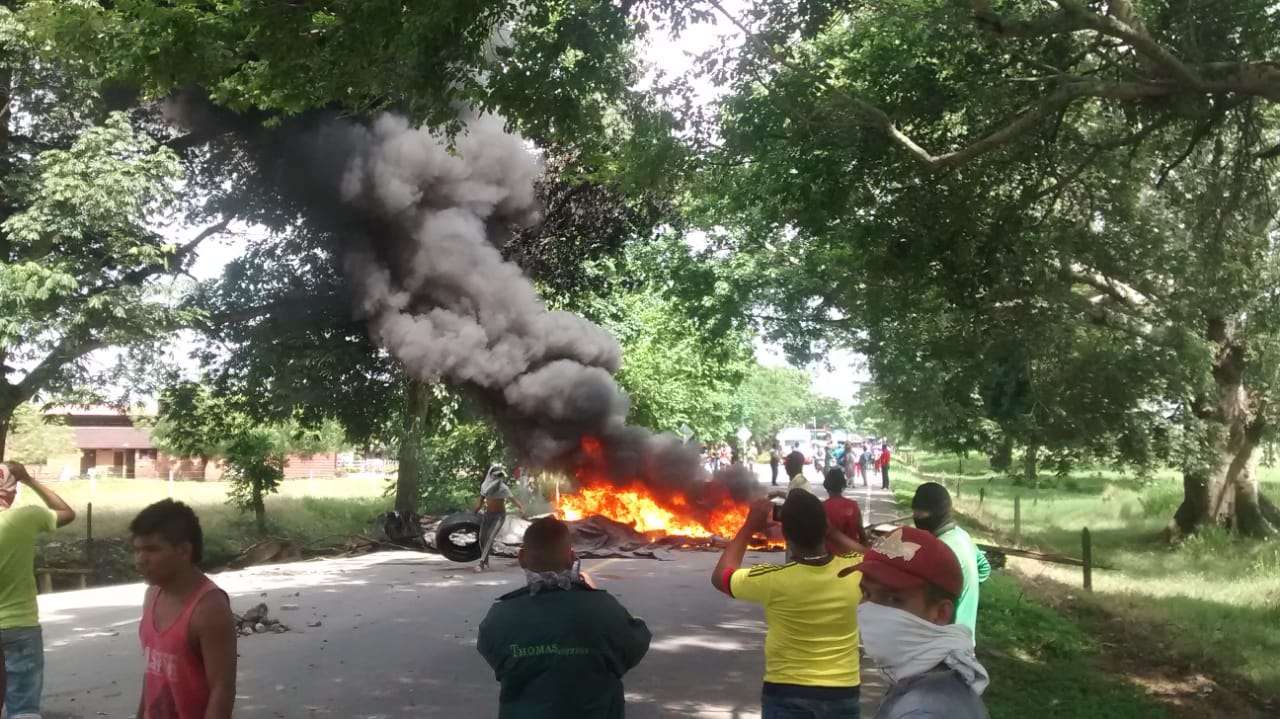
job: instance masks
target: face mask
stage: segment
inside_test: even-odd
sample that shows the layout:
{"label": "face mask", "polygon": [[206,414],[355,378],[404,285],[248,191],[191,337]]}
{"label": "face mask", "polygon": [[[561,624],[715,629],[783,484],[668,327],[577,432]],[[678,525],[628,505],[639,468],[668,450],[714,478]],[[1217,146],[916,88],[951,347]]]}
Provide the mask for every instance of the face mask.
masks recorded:
{"label": "face mask", "polygon": [[913,521],[917,528],[931,533],[935,533],[946,524],[950,521],[949,513],[939,514],[932,513],[926,517],[915,517]]}
{"label": "face mask", "polygon": [[936,625],[900,609],[864,601],[858,608],[858,623],[861,640],[867,656],[881,668],[893,683],[930,671],[943,663],[956,671],[979,696],[988,685],[988,674],[974,654],[972,635],[964,625]]}
{"label": "face mask", "polygon": [[582,582],[581,573],[581,561],[576,559],[568,569],[556,571],[538,572],[524,570],[527,584],[531,594],[535,595],[542,591],[555,590],[569,590],[575,582]]}

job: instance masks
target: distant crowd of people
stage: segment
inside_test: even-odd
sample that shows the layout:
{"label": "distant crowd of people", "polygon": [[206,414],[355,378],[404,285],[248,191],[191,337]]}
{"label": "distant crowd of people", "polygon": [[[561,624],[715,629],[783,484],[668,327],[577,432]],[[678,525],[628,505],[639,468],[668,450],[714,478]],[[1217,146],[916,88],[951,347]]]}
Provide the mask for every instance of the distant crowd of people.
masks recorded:
{"label": "distant crowd of people", "polygon": [[[830,443],[816,448],[812,460],[815,468],[824,475],[831,468],[839,468],[848,484],[852,485],[855,479],[861,478],[863,487],[868,487],[872,473],[879,475],[882,489],[889,490],[892,455],[888,441],[867,440],[858,444],[848,440],[841,445]],[[776,444],[769,451],[769,463],[771,470],[771,484],[778,487],[779,464],[786,470],[788,479],[793,482],[799,474],[803,479],[803,468],[809,461],[802,452],[795,450],[783,456],[783,448]]]}
{"label": "distant crowd of people", "polygon": [[[899,528],[877,541],[867,534],[858,502],[842,496],[851,478],[846,465],[829,466],[823,478],[824,502],[803,478],[804,457],[795,452],[784,460],[791,487],[752,504],[744,524],[725,548],[710,578],[714,588],[735,599],[763,606],[767,628],[760,700],[764,719],[855,719],[861,715],[861,649],[892,682],[876,713],[877,719],[944,717],[978,719],[988,717],[981,698],[989,676],[974,654],[979,586],[991,572],[984,556],[955,521],[947,489],[933,482],[919,486],[912,504],[915,527]],[[479,627],[477,648],[499,681],[500,718],[622,718],[625,710],[623,676],[643,660],[653,636],[648,627],[580,569],[567,525],[552,516],[530,523],[517,559],[526,579],[522,587],[499,598]],[[204,539],[197,514],[181,502],[162,500],[142,510],[129,526],[137,568],[148,584],[139,628],[142,662],[138,719],[230,719],[236,694],[236,627],[227,594],[199,569]],[[75,520],[75,512],[54,492],[30,476],[19,463],[0,465],[0,705],[10,719],[39,719],[44,677],[43,650],[33,571],[37,537]],[[486,475],[477,508],[484,510],[481,565],[485,565],[507,501],[516,501],[500,466]],[[787,562],[742,567],[750,540],[776,523],[787,543]],[[29,487],[44,504],[13,508],[18,483]]]}

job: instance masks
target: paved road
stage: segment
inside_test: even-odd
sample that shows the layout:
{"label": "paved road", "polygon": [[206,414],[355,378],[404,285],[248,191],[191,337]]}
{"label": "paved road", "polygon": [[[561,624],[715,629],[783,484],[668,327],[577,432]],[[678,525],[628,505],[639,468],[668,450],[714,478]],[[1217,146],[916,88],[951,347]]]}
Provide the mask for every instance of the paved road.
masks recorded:
{"label": "paved road", "polygon": [[[300,604],[300,610],[275,613],[296,629],[285,635],[257,635],[242,639],[236,716],[251,719],[274,717],[377,719],[445,716],[496,717],[496,682],[474,648],[476,628],[494,597],[517,587],[524,579],[511,560],[500,560],[492,573],[477,575],[436,555],[394,552],[360,557],[265,567],[221,574],[215,578],[231,594],[234,607],[241,611],[262,600],[275,610],[283,604]],[[586,568],[652,628],[655,638],[647,658],[627,679],[630,718],[707,717],[746,719],[759,716],[758,698],[765,628],[760,609],[722,597],[708,585],[715,554],[682,552],[675,561],[607,560],[585,562]],[[136,636],[143,586],[131,585],[43,596],[40,601],[47,646],[46,716],[50,719],[132,716],[138,702],[140,661]],[[864,707],[870,713],[882,687],[874,672],[866,672]],[[778,555],[752,555],[747,561],[775,561]],[[892,512],[882,505],[872,511],[882,517]],[[323,621],[319,628],[304,627],[313,618]]]}

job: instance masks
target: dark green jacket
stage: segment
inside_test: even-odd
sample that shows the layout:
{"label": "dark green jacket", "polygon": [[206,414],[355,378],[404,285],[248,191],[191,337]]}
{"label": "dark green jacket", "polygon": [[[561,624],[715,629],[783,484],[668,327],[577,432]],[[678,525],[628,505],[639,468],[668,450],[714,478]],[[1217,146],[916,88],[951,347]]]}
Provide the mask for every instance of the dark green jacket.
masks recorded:
{"label": "dark green jacket", "polygon": [[526,587],[499,598],[479,627],[478,650],[493,669],[501,685],[499,719],[621,719],[624,715],[623,675],[638,664],[650,646],[651,633],[643,621],[633,617],[610,593],[575,584],[571,590],[544,590],[533,596]]}

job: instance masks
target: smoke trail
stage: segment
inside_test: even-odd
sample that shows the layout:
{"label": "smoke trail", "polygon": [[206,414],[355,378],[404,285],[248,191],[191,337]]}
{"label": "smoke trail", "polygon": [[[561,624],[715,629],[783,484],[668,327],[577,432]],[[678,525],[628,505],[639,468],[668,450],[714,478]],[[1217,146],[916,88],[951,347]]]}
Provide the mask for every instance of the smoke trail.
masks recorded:
{"label": "smoke trail", "polygon": [[[345,267],[357,286],[358,312],[367,319],[374,339],[394,354],[415,376],[432,382],[441,379],[478,388],[507,439],[524,461],[537,466],[583,471],[617,482],[642,481],[654,488],[702,496],[708,486],[697,452],[675,439],[624,425],[630,402],[613,378],[621,363],[621,350],[613,336],[575,314],[548,310],[520,268],[502,258],[498,247],[509,228],[534,224],[540,218],[534,187],[542,169],[522,138],[505,131],[499,119],[487,115],[468,122],[452,151],[443,137],[386,114],[367,127],[337,123],[324,131],[348,133],[344,146],[353,149],[339,181],[342,200],[387,221],[392,232],[349,254]],[[724,472],[715,491],[745,498],[755,486],[754,478]],[[599,453],[582,451],[584,436],[599,439]]]}
{"label": "smoke trail", "polygon": [[[484,404],[523,463],[621,482],[643,481],[659,494],[677,491],[695,500],[747,499],[758,487],[747,470],[723,472],[710,484],[696,451],[672,437],[625,425],[630,400],[613,379],[621,364],[621,348],[610,334],[575,314],[549,310],[519,266],[503,259],[500,248],[514,228],[534,226],[541,218],[534,186],[543,169],[523,138],[504,130],[502,120],[493,116],[470,117],[454,141],[395,115],[382,115],[367,125],[343,119],[310,117],[268,130],[209,105],[204,99],[183,93],[166,106],[167,117],[183,124],[221,124],[252,140],[264,175],[319,225],[336,229],[342,240],[337,250],[354,287],[357,316],[366,320],[373,340],[393,354],[414,377],[431,382],[442,380],[469,388]],[[586,438],[599,440],[594,452],[583,451]]]}

